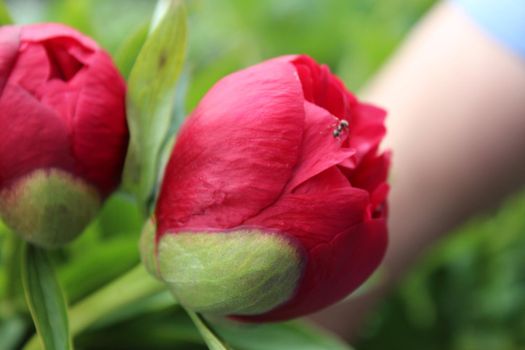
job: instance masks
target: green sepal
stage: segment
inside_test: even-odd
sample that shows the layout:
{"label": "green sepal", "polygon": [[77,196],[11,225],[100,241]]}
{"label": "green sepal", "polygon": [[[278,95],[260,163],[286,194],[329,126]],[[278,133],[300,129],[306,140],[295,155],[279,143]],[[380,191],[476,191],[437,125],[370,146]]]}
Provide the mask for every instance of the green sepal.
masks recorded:
{"label": "green sepal", "polygon": [[293,295],[298,285],[303,266],[302,256],[288,240],[277,234],[270,234],[255,230],[241,230],[229,232],[184,232],[173,234],[164,234],[158,243],[157,252],[158,271],[178,301],[188,309],[206,314],[225,315],[252,315],[264,313],[289,300]]}
{"label": "green sepal", "polygon": [[18,180],[10,187],[0,192],[0,216],[8,226],[25,240],[44,247],[55,247],[63,245],[71,241],[78,236],[96,215],[101,205],[101,199],[96,189],[83,181],[62,170],[56,169],[49,169],[45,170],[39,169]]}

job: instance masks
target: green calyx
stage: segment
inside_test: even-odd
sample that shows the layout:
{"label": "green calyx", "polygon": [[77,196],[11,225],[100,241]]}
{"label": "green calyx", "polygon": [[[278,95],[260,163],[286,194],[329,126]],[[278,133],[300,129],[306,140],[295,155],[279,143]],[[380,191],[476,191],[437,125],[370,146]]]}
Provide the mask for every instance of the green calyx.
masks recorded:
{"label": "green calyx", "polygon": [[[302,257],[296,248],[286,239],[276,234],[270,234],[257,230],[246,230],[226,232],[180,232],[175,234],[167,233],[163,235],[158,243],[156,255],[154,249],[154,236],[148,230],[144,230],[141,244],[143,260],[150,271],[165,282],[179,302],[187,308],[197,312],[218,315],[253,315],[265,313],[287,301],[292,297],[298,285],[302,270]],[[157,258],[151,259],[152,255]]]}
{"label": "green calyx", "polygon": [[63,245],[71,241],[82,232],[99,210],[101,204],[101,200],[96,189],[81,180],[62,170],[53,169],[37,170],[18,180],[14,185],[0,193],[0,214],[5,223],[25,240],[44,247],[55,247]]}

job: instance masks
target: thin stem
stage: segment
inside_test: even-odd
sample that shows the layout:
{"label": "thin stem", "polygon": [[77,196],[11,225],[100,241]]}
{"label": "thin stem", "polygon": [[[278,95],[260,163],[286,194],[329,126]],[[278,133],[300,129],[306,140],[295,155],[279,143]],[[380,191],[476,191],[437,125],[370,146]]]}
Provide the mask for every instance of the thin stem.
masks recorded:
{"label": "thin stem", "polygon": [[71,310],[70,314],[71,322],[71,329],[73,334],[77,334],[105,316],[131,304],[164,290],[165,286],[149,275],[141,263],[129,272],[102,289],[88,297],[74,306]]}
{"label": "thin stem", "polygon": [[211,350],[232,350],[225,342],[216,332],[213,328],[201,315],[190,310],[186,309],[187,314],[189,315],[200,334],[207,345]]}
{"label": "thin stem", "polygon": [[[127,273],[101,289],[82,300],[71,308],[69,314],[71,336],[77,335],[105,317],[127,306],[165,290],[165,286],[156,280],[146,272],[141,263]],[[38,339],[34,335],[25,346],[26,350],[38,349]]]}

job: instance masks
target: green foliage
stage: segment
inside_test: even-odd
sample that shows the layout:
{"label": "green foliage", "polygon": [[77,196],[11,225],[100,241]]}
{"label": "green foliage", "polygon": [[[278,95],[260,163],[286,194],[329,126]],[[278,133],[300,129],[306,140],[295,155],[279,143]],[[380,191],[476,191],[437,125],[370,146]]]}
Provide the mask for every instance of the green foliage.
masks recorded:
{"label": "green foliage", "polygon": [[91,21],[92,13],[91,0],[51,0],[50,14],[51,20],[69,25],[74,27],[80,31],[87,34],[93,32],[93,25]]}
{"label": "green foliage", "polygon": [[5,4],[4,1],[0,0],[0,25],[7,25],[12,23],[13,22],[10,14],[8,9]]}

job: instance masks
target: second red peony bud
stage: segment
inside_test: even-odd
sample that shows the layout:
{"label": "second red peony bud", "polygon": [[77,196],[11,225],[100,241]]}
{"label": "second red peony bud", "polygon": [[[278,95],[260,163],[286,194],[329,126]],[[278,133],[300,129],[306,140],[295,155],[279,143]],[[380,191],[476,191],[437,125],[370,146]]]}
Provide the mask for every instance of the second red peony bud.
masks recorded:
{"label": "second red peony bud", "polygon": [[91,39],[68,27],[57,24],[37,24],[25,26],[5,26],[0,29],[0,216],[9,227],[30,242],[43,246],[57,246],[67,243],[78,235],[96,214],[102,202],[119,184],[128,142],[128,131],[125,116],[125,83],[108,54]]}

